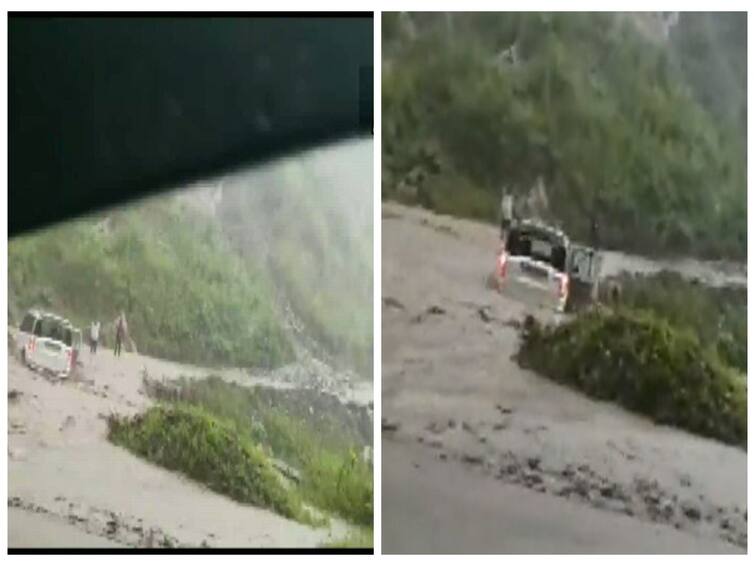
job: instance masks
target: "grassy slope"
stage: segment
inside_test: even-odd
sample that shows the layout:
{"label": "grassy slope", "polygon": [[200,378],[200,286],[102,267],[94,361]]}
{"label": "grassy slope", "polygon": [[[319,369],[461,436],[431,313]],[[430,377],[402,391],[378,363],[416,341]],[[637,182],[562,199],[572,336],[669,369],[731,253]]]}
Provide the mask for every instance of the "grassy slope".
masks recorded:
{"label": "grassy slope", "polygon": [[[17,322],[24,309],[35,305],[51,309],[66,316],[83,327],[91,320],[112,321],[120,309],[126,310],[130,331],[140,352],[178,361],[224,365],[275,366],[292,359],[293,351],[281,327],[269,278],[238,258],[227,245],[216,226],[181,206],[169,197],[162,197],[108,213],[110,228],[102,230],[97,227],[97,218],[82,219],[9,242],[9,303]],[[105,343],[113,340],[112,331],[103,334]]]}
{"label": "grassy slope", "polygon": [[269,508],[287,517],[311,524],[317,523],[304,508],[298,495],[284,485],[261,448],[255,445],[250,438],[238,432],[233,425],[199,408],[185,405],[155,407],[130,419],[114,416],[110,418],[108,439],[112,442],[124,447],[154,463],[182,473],[216,491],[238,501]]}

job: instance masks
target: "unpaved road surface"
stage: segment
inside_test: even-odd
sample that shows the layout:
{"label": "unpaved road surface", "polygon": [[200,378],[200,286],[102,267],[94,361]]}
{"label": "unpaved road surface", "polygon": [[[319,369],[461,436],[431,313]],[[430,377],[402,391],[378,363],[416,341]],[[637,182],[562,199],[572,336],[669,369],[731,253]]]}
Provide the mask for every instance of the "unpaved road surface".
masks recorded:
{"label": "unpaved road surface", "polygon": [[[215,493],[188,479],[151,464],[108,442],[105,418],[109,413],[130,414],[146,409],[152,402],[142,390],[142,376],[145,371],[153,379],[174,379],[179,376],[207,377],[211,370],[180,365],[130,353],[116,359],[111,350],[101,349],[95,357],[85,353],[81,378],[56,383],[24,367],[14,358],[9,359],[8,392],[8,466],[9,547],[110,546],[145,547],[187,546],[234,547],[315,547],[345,533],[345,525],[333,520],[330,529],[315,529],[284,518],[270,511],[239,503]],[[230,381],[250,383],[250,376],[242,370],[211,371]],[[266,376],[256,381],[268,384],[274,377]],[[282,387],[295,386],[285,382]]]}
{"label": "unpaved road surface", "polygon": [[658,425],[606,403],[597,402],[518,367],[511,359],[517,348],[516,321],[529,311],[527,307],[485,288],[485,276],[493,267],[498,235],[494,228],[384,202],[383,209],[382,294],[383,552],[746,553],[746,453],[739,449]]}

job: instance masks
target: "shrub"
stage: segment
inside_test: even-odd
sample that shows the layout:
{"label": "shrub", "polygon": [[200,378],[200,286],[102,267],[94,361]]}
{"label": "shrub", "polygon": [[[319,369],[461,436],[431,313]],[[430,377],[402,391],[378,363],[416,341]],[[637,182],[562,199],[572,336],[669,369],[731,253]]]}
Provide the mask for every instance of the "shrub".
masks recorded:
{"label": "shrub", "polygon": [[122,446],[147,460],[171,470],[180,472],[213,490],[241,502],[269,508],[286,517],[312,524],[316,523],[311,514],[305,510],[297,494],[285,486],[262,450],[232,425],[200,408],[186,405],[153,407],[143,414],[130,418],[110,416],[108,439],[115,444]]}
{"label": "shrub", "polygon": [[175,399],[196,407],[232,425],[241,435],[251,438],[270,456],[281,460],[300,471],[301,480],[297,491],[303,499],[322,510],[331,512],[360,526],[373,526],[373,481],[372,466],[362,460],[355,438],[358,434],[353,431],[343,430],[343,424],[330,419],[328,415],[299,415],[281,399],[274,403],[264,399],[260,393],[252,389],[224,382],[217,377],[203,380],[181,380],[177,393],[156,389],[154,394],[165,399]]}
{"label": "shrub", "polygon": [[720,361],[714,350],[703,348],[693,332],[675,327],[668,322],[649,312],[623,309],[617,312],[597,311],[584,314],[561,326],[543,327],[536,323],[526,325],[522,333],[522,344],[517,356],[520,364],[599,399],[613,401],[631,410],[648,416],[658,423],[676,426],[697,434],[745,447],[747,436],[747,386],[743,376]]}

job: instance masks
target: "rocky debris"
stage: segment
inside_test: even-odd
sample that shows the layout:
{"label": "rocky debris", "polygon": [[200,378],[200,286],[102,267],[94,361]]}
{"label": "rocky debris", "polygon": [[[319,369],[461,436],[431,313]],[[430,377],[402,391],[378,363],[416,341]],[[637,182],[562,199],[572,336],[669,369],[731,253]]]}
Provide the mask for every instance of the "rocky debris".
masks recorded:
{"label": "rocky debris", "polygon": [[421,313],[413,317],[412,320],[413,323],[420,323],[424,321],[427,317],[432,316],[437,316],[446,314],[446,310],[441,307],[436,305],[432,305],[426,309]]}
{"label": "rocky debris", "polygon": [[681,506],[683,512],[685,516],[694,521],[699,521],[701,518],[701,512],[699,508],[693,503],[689,502],[684,502]]}
{"label": "rocky debris", "polygon": [[8,393],[8,401],[11,402],[15,402],[19,401],[23,393],[15,389],[11,389]]}
{"label": "rocky debris", "polygon": [[58,509],[52,509],[22,499],[16,496],[8,497],[8,506],[59,518],[91,534],[104,537],[130,547],[147,548],[172,548],[181,546],[186,547],[191,545],[185,544],[180,544],[179,540],[157,527],[144,528],[142,519],[94,507],[83,508],[73,502],[67,502],[65,497],[57,496],[54,501],[58,503]]}
{"label": "rocky debris", "polygon": [[405,310],[405,306],[401,302],[396,299],[392,297],[385,297],[381,300],[384,307],[391,308],[398,310]]}
{"label": "rocky debris", "polygon": [[464,453],[461,458],[463,462],[472,465],[482,465],[484,458],[482,455],[469,453]]}
{"label": "rocky debris", "polygon": [[474,435],[476,435],[477,431],[476,430],[472,425],[465,421],[462,421],[461,425],[463,430],[468,433]]}
{"label": "rocky debris", "polygon": [[487,323],[492,322],[493,318],[490,313],[490,307],[480,307],[477,311],[478,314],[483,321],[483,322]]}
{"label": "rocky debris", "polygon": [[381,420],[381,428],[383,432],[396,432],[400,427],[400,423],[395,421],[389,421],[385,416]]}
{"label": "rocky debris", "polygon": [[476,466],[482,466],[500,480],[525,487],[538,492],[576,500],[597,508],[674,526],[679,529],[696,533],[704,530],[716,532],[719,537],[746,549],[747,532],[746,513],[735,507],[728,509],[720,506],[716,508],[702,496],[699,502],[681,499],[677,495],[666,490],[656,480],[636,476],[631,484],[622,484],[598,473],[587,464],[568,464],[556,467],[549,467],[546,460],[534,455],[519,455],[509,451],[499,454],[496,462],[485,463],[483,456],[468,452],[461,452],[456,455],[444,451],[440,460],[457,458],[463,463]]}
{"label": "rocky debris", "polygon": [[10,428],[9,432],[12,434],[22,435],[26,433],[26,427],[23,423],[12,421],[10,424]]}
{"label": "rocky debris", "polygon": [[427,425],[426,430],[434,434],[441,434],[450,428],[452,428],[450,423],[454,421],[450,420],[448,424],[440,423],[434,421]]}
{"label": "rocky debris", "polygon": [[504,406],[500,404],[496,404],[496,410],[500,413],[504,415],[508,415],[513,413],[513,409],[510,407]]}

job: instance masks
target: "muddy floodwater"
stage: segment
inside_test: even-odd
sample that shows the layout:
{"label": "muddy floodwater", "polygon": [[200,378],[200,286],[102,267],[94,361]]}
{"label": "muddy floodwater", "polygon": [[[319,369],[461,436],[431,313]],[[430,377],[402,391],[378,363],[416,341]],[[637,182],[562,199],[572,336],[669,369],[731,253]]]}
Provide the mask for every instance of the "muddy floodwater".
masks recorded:
{"label": "muddy floodwater", "polygon": [[[747,545],[746,451],[659,425],[610,404],[590,399],[521,368],[511,359],[517,348],[516,322],[529,312],[528,306],[488,290],[483,281],[493,266],[498,237],[495,227],[437,215],[421,210],[384,202],[382,233],[382,332],[383,548],[385,552],[591,552],[744,553]],[[611,253],[606,261],[608,274],[625,270],[650,271],[673,266]],[[702,280],[709,278],[723,282],[745,276],[732,268],[727,274],[704,262],[680,262]],[[496,523],[513,526],[502,531],[489,528]]]}

